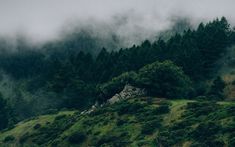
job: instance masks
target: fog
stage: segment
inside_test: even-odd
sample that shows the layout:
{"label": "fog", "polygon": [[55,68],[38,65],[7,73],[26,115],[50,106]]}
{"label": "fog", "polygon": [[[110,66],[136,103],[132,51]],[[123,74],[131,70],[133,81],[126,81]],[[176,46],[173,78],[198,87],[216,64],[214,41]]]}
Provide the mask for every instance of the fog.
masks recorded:
{"label": "fog", "polygon": [[235,8],[234,10],[235,0],[199,0],[195,1],[191,0],[125,0],[122,1],[118,0],[0,0],[0,36],[11,37],[23,35],[35,42],[42,42],[59,38],[63,34],[70,31],[73,31],[73,28],[81,29],[88,28],[93,30],[94,35],[105,37],[108,37],[109,32],[114,33],[122,39],[125,40],[127,45],[140,41],[144,39],[153,38],[157,33],[170,28],[178,18],[185,18],[189,19],[192,25],[196,25],[202,21],[206,22],[217,17],[225,16],[233,26],[235,23]]}

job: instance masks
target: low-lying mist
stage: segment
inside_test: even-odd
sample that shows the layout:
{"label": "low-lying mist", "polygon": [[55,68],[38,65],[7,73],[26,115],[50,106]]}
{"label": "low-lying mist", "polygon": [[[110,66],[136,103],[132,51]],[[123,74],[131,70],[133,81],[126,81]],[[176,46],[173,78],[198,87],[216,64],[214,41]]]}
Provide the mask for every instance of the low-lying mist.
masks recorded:
{"label": "low-lying mist", "polygon": [[102,43],[98,43],[107,48],[114,48],[129,47],[134,44],[138,44],[145,39],[153,40],[159,33],[172,28],[177,20],[186,18],[192,26],[197,26],[199,22],[212,20],[217,17],[226,16],[232,25],[235,24],[235,19],[233,15],[233,0],[223,1],[201,0],[194,2],[183,0],[174,1],[166,0],[150,0],[146,1],[134,0],[126,0],[125,2],[104,0],[99,1],[69,0],[62,0],[59,2],[55,0],[45,1],[47,0],[35,1],[30,0],[14,1],[6,1],[0,0],[0,16],[1,20],[0,25],[0,36],[17,42],[19,37],[24,38],[30,44],[44,44],[45,42],[63,39],[66,35],[64,34],[70,34],[75,31],[82,34],[85,31],[93,38],[99,39]]}

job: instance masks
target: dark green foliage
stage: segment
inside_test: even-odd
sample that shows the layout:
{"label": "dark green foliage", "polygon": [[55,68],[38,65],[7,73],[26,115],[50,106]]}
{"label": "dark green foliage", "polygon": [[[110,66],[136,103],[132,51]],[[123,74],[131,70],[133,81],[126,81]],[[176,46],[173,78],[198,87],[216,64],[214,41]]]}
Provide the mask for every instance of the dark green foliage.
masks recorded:
{"label": "dark green foliage", "polygon": [[99,96],[101,101],[103,101],[107,99],[112,97],[113,96],[117,93],[119,93],[122,89],[123,91],[124,86],[127,84],[133,84],[134,82],[134,78],[136,77],[136,73],[134,72],[128,72],[124,73],[119,76],[114,78],[108,82],[99,86]]}
{"label": "dark green foliage", "polygon": [[221,130],[221,126],[218,125],[214,122],[204,122],[206,123],[202,123],[198,125],[192,133],[191,136],[192,134],[193,138],[199,141],[212,140],[215,134],[219,133],[217,132]]}
{"label": "dark green foliage", "polygon": [[110,81],[100,86],[99,89],[100,97],[105,100],[111,97],[122,90],[126,84],[130,84],[135,85],[141,88],[143,88],[147,91],[149,95],[161,97],[172,98],[182,98],[188,96],[192,89],[190,86],[191,82],[189,78],[183,73],[182,69],[176,66],[173,62],[169,61],[159,62],[157,61],[153,63],[145,66],[138,71],[138,73],[132,72],[125,73],[119,76],[114,78]]}
{"label": "dark green foliage", "polygon": [[192,102],[187,104],[186,109],[182,116],[181,117],[180,121],[174,122],[174,124],[170,126],[167,126],[170,128],[160,128],[163,130],[160,130],[159,135],[156,141],[158,145],[169,146],[175,145],[181,142],[187,141],[191,140],[193,142],[192,146],[216,146],[221,147],[225,145],[225,144],[224,140],[220,140],[218,136],[223,134],[226,132],[230,132],[230,130],[224,130],[220,123],[220,119],[223,119],[232,115],[225,112],[228,111],[216,103],[210,102]]}
{"label": "dark green foliage", "polygon": [[161,105],[155,110],[156,112],[156,114],[164,114],[169,112],[170,110],[168,105]]}
{"label": "dark green foliage", "polygon": [[[23,78],[27,78],[31,76],[34,76],[41,72],[46,70],[46,65],[43,59],[44,57],[44,55],[39,51],[33,50],[29,50],[25,48],[24,49],[19,51],[20,52],[15,52],[11,53],[11,52],[3,54],[0,55],[1,59],[0,60],[0,67],[2,68],[14,78],[18,79]],[[35,84],[34,86],[30,87],[33,89],[37,87]]]}
{"label": "dark green foliage", "polygon": [[[182,141],[183,136],[181,136],[185,134],[181,134],[181,135],[175,133],[175,131],[173,132],[169,132],[165,130],[163,130],[159,133],[159,137],[155,140],[157,140],[156,143],[157,144],[160,146],[161,145],[166,146],[168,146],[166,147],[171,146],[177,143],[178,142]],[[180,136],[177,136],[178,135]]]}
{"label": "dark green foliage", "polygon": [[182,69],[176,66],[173,62],[169,61],[164,61],[166,62],[155,62],[140,69],[137,76],[136,77],[136,81],[137,85],[146,89],[149,93],[151,95],[162,97],[171,98],[181,98],[187,96],[188,93],[190,89],[190,79],[183,73]]}
{"label": "dark green foliage", "polygon": [[[62,132],[70,127],[74,124],[76,120],[74,116],[70,116],[60,115],[56,117],[57,118],[53,121],[54,122],[46,125],[47,126],[40,127],[37,131],[30,135],[31,138],[34,143],[43,146],[41,145],[46,144],[52,141],[58,137]],[[22,143],[28,140],[29,136],[26,134],[21,137],[22,139]]]}
{"label": "dark green foliage", "polygon": [[156,129],[161,127],[161,121],[160,121],[158,119],[154,120],[145,122],[144,123],[142,126],[141,133],[145,135],[148,135],[153,133],[153,131],[154,133]]}
{"label": "dark green foliage", "polygon": [[27,132],[21,136],[19,140],[20,145],[21,144],[25,143],[30,136],[28,132]]}
{"label": "dark green foliage", "polygon": [[[60,107],[73,108],[78,108],[83,109],[92,104],[90,103],[93,102],[93,97],[95,93],[95,88],[93,85],[89,84],[86,83],[78,78],[71,75],[67,77],[68,76],[61,75],[58,73],[53,81],[53,83],[50,83],[49,88],[54,90],[59,94],[64,96]],[[66,71],[63,71],[63,75],[65,72]]]}
{"label": "dark green foliage", "polygon": [[125,124],[127,122],[125,120],[121,119],[117,119],[116,125],[119,126],[121,126]]}
{"label": "dark green foliage", "polygon": [[[144,125],[146,123],[144,122],[153,123],[151,124],[155,123],[157,125],[153,125],[157,128],[156,126],[160,126],[159,122],[163,121],[162,120],[162,119],[161,115],[164,114],[168,113],[170,109],[169,110],[169,105],[165,104],[160,104],[157,108],[153,107],[154,108],[145,107],[139,111],[140,112],[136,114],[136,118],[139,122],[143,122]],[[147,104],[146,106],[148,106]]]}
{"label": "dark green foliage", "polygon": [[36,130],[40,128],[42,126],[40,124],[36,124],[33,128]]}
{"label": "dark green foliage", "polygon": [[61,120],[67,117],[65,116],[67,115],[59,115],[55,117],[55,120]]}
{"label": "dark green foliage", "polygon": [[207,146],[212,147],[224,147],[225,145],[226,144],[222,141],[218,140],[209,140],[202,143],[198,142],[193,142],[190,147],[200,147],[198,146],[203,147],[209,147]]}
{"label": "dark green foliage", "polygon": [[226,106],[227,113],[232,114],[230,115],[235,115],[235,106],[228,106],[227,108]]}
{"label": "dark green foliage", "polygon": [[70,137],[69,135],[68,141],[73,144],[79,144],[83,142],[86,138],[86,134],[82,132],[74,132],[73,135],[72,133]]}
{"label": "dark green foliage", "polygon": [[235,145],[235,138],[231,138],[233,139],[229,140],[229,144],[228,147],[234,147]]}
{"label": "dark green foliage", "polygon": [[25,100],[21,90],[17,89],[15,90],[14,91],[14,97],[10,98],[13,100],[11,102],[9,99],[10,103],[10,104],[13,109],[13,113],[17,116],[16,119],[18,121],[22,120],[26,118],[32,117],[33,116],[33,112],[31,111],[33,106],[32,102],[27,101]]}
{"label": "dark green foliage", "polygon": [[6,100],[4,99],[3,98],[1,92],[0,94],[0,130],[7,128],[9,124],[11,119],[13,118],[10,118],[14,116],[11,116],[11,111],[7,104]]}
{"label": "dark green foliage", "polygon": [[220,100],[224,99],[224,94],[225,82],[220,78],[222,77],[218,77],[214,80],[208,95],[212,98],[210,99],[216,100]]}
{"label": "dark green foliage", "polygon": [[187,104],[186,109],[189,111],[186,111],[184,115],[186,116],[193,115],[194,117],[198,117],[203,115],[207,115],[212,112],[213,112],[218,108],[218,104],[217,104],[214,102],[191,102]]}
{"label": "dark green foliage", "polygon": [[143,110],[143,109],[145,105],[143,104],[137,103],[131,104],[127,102],[122,102],[124,103],[118,104],[115,106],[113,107],[115,107],[115,111],[117,111],[118,115],[130,114],[134,114],[139,112],[139,111]]}
{"label": "dark green foliage", "polygon": [[103,136],[94,143],[94,145],[99,146],[116,146],[114,147],[119,146],[126,147],[128,143],[129,142],[125,140],[127,140],[127,134],[125,133],[118,134],[114,135],[110,132],[109,134]]}
{"label": "dark green foliage", "polygon": [[11,135],[10,135],[6,137],[5,138],[3,141],[4,142],[8,142],[16,140],[15,139],[15,137]]}
{"label": "dark green foliage", "polygon": [[58,113],[58,109],[48,109],[42,114],[57,114]]}

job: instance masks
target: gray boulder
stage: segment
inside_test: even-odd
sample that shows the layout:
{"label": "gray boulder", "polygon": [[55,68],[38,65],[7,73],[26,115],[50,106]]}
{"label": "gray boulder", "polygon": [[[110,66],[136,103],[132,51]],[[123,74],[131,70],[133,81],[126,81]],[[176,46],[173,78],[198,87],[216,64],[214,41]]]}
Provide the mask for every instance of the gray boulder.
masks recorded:
{"label": "gray boulder", "polygon": [[122,100],[133,98],[140,97],[140,96],[144,96],[146,93],[144,89],[137,88],[130,85],[126,85],[122,91],[120,93],[116,94],[106,102],[109,104],[113,104]]}

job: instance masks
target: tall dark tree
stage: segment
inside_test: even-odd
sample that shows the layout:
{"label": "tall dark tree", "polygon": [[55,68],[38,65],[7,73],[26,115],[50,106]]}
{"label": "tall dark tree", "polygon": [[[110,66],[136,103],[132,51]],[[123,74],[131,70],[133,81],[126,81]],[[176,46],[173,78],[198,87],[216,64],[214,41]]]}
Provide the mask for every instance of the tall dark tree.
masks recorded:
{"label": "tall dark tree", "polygon": [[220,100],[224,99],[224,93],[225,83],[221,77],[217,77],[213,82],[210,90],[208,94],[212,99],[216,100]]}
{"label": "tall dark tree", "polygon": [[0,94],[0,130],[1,130],[7,127],[9,123],[9,118],[10,120],[9,116],[10,118],[9,114],[10,116],[9,112],[9,108],[8,108],[6,100],[3,99],[2,94]]}

